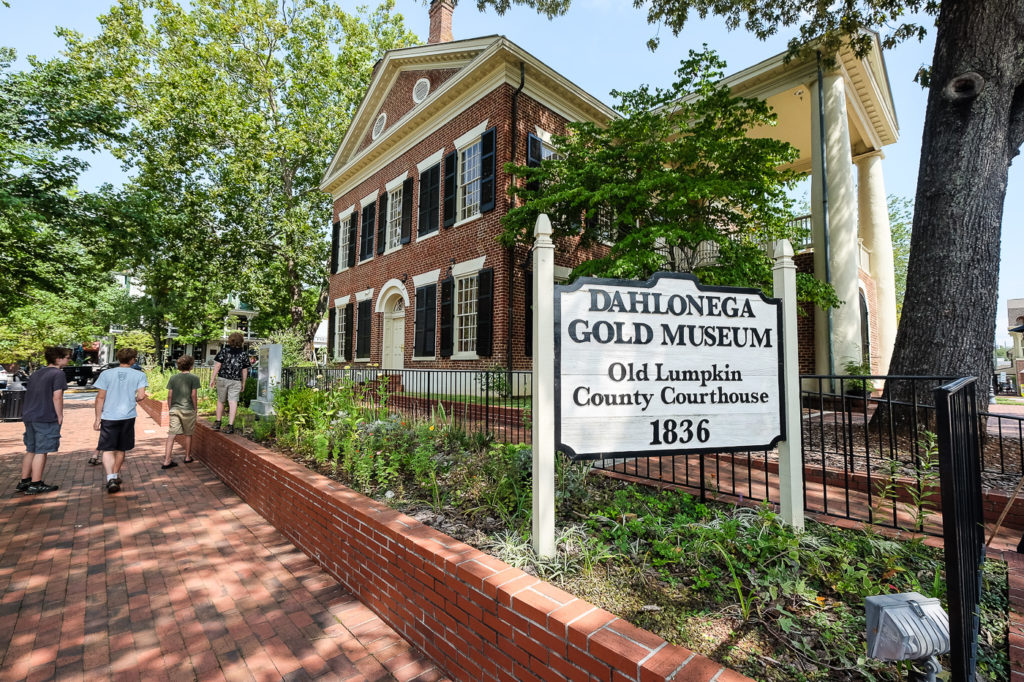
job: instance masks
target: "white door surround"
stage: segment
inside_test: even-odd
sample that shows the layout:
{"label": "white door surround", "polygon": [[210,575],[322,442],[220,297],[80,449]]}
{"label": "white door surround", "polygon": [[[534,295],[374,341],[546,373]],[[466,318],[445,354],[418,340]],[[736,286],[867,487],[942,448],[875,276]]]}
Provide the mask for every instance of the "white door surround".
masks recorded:
{"label": "white door surround", "polygon": [[399,370],[404,369],[405,315],[405,304],[401,296],[395,296],[385,303],[382,356],[382,369]]}

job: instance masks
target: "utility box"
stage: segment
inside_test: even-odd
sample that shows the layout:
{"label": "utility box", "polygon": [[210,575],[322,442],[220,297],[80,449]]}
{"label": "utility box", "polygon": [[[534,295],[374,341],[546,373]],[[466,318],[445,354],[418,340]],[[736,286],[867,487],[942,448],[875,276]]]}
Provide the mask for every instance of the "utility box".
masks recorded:
{"label": "utility box", "polygon": [[915,592],[897,594],[870,596],[865,601],[868,654],[870,658],[887,661],[920,660],[947,653],[950,646],[948,617],[938,599],[928,598]]}
{"label": "utility box", "polygon": [[257,415],[264,416],[274,415],[273,405],[274,395],[282,380],[282,344],[268,344],[259,347],[257,379],[257,397],[250,402],[250,407]]}

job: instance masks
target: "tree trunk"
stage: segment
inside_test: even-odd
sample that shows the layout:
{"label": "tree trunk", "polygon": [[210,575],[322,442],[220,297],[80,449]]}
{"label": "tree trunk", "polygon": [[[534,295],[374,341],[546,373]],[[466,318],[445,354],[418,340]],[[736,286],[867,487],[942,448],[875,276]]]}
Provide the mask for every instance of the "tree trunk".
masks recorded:
{"label": "tree trunk", "polygon": [[313,314],[307,322],[308,322],[304,331],[304,346],[303,350],[307,357],[314,358],[314,341],[316,332],[328,306],[329,288],[329,283],[325,280],[322,285],[319,298]]}
{"label": "tree trunk", "polygon": [[889,374],[979,377],[979,403],[987,402],[996,316],[1001,224],[1009,163],[1020,149],[1024,103],[1024,90],[1021,85],[1024,71],[1024,0],[943,0],[937,22],[936,42],[922,144],[905,298]]}

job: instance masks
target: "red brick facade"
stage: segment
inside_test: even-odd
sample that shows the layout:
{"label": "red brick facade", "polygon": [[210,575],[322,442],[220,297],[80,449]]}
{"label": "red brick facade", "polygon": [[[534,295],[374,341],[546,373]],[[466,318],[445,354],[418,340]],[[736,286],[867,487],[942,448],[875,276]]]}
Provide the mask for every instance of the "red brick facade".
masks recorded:
{"label": "red brick facade", "polygon": [[[430,83],[430,92],[434,91],[460,70],[453,68],[447,69],[413,70],[403,72],[399,74],[379,110],[373,114],[372,120],[376,120],[381,113],[385,113],[387,122],[383,130],[386,131],[397,124],[416,104],[413,99],[413,90],[416,82],[422,78],[426,78]],[[366,133],[359,147],[360,152],[372,143],[372,127]],[[418,161],[412,161],[413,167]],[[366,196],[365,192],[358,197]]]}
{"label": "red brick facade", "polygon": [[[373,313],[370,363],[382,363],[383,311],[375,305],[382,285],[393,279],[403,280],[410,305],[406,308],[404,369],[473,369],[498,365],[529,370],[532,361],[525,355],[526,297],[527,248],[506,249],[496,241],[502,229],[501,219],[509,209],[509,177],[504,171],[505,162],[526,163],[528,135],[536,132],[537,126],[550,133],[565,134],[567,120],[527,95],[521,93],[516,104],[517,122],[513,127],[512,114],[515,89],[505,83],[453,117],[449,123],[412,146],[405,154],[343,194],[334,204],[334,219],[352,206],[359,213],[362,199],[376,191],[382,195],[386,184],[406,173],[413,182],[412,197],[403,197],[403,201],[414,201],[411,242],[390,253],[379,254],[359,263],[357,238],[357,264],[330,277],[330,307],[338,299],[372,288]],[[411,303],[415,300],[413,276],[439,269],[439,281],[447,276],[454,261],[460,263],[484,256],[484,267],[494,269],[493,312],[493,341],[491,355],[473,360],[454,360],[440,356],[440,323],[436,329],[434,360],[413,359],[415,322]],[[440,151],[453,152],[455,140],[484,122],[495,129],[495,208],[463,223],[420,237],[418,207],[421,177],[416,165]],[[385,100],[385,108],[397,114],[411,101],[411,87],[424,72],[411,72],[401,75],[392,93]],[[590,252],[582,250],[571,240],[561,241],[556,256],[556,265],[572,268],[585,260]],[[513,128],[517,139],[513,158]],[[365,228],[360,219],[359,233]]]}

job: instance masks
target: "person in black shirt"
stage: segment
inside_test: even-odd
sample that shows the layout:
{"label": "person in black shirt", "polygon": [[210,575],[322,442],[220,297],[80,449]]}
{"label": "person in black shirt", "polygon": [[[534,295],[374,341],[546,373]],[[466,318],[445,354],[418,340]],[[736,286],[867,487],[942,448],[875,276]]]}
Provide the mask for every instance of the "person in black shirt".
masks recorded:
{"label": "person in black shirt", "polygon": [[58,450],[63,417],[63,394],[67,387],[67,382],[62,368],[69,363],[70,352],[67,348],[47,347],[44,352],[47,366],[38,370],[31,375],[25,397],[22,418],[25,427],[24,442],[27,450],[23,458],[22,477],[16,489],[27,494],[35,494],[56,491],[60,486],[45,484],[42,477],[48,454]]}
{"label": "person in black shirt", "polygon": [[220,430],[225,400],[229,405],[228,424],[222,431],[229,434],[234,432],[233,423],[235,418],[239,396],[244,390],[250,364],[248,356],[242,346],[244,341],[242,334],[234,331],[228,338],[227,347],[222,349],[214,358],[215,363],[211,375],[210,388],[216,387],[217,395],[216,420],[213,429]]}

